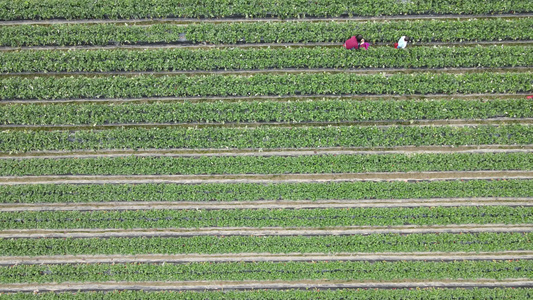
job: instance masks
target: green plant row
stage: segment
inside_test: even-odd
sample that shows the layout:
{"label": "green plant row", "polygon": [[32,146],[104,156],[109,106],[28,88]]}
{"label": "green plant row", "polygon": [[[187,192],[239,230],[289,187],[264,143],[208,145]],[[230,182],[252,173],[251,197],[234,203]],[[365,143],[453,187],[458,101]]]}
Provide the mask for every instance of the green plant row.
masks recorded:
{"label": "green plant row", "polygon": [[533,193],[533,180],[466,180],[403,182],[339,182],[317,183],[285,183],[267,184],[249,183],[227,184],[209,183],[203,184],[62,184],[8,185],[0,185],[0,197],[3,203],[75,203],[116,201],[120,202],[131,201],[246,201],[269,200],[325,200],[329,199],[344,200],[373,199],[450,198],[481,197],[530,197]]}
{"label": "green plant row", "polygon": [[530,92],[533,73],[486,73],[457,74],[437,73],[397,74],[387,76],[383,74],[363,75],[345,73],[295,74],[258,74],[250,76],[230,75],[200,75],[196,76],[176,75],[155,76],[151,75],[125,76],[86,76],[21,78],[16,76],[0,79],[0,100],[31,99],[85,99],[108,98],[171,97],[216,96],[325,95],[368,94],[376,95],[387,94],[444,94],[458,93],[462,94],[477,93],[507,93]]}
{"label": "green plant row", "polygon": [[306,227],[355,226],[433,225],[466,224],[526,224],[533,223],[533,207],[484,206],[478,207],[463,207],[426,207],[404,208],[341,208],[280,210],[276,209],[183,210],[91,211],[32,211],[0,212],[0,229],[66,229],[99,228],[129,229],[134,228],[163,228],[234,227],[255,227],[259,228],[270,227]]}
{"label": "green plant row", "polygon": [[474,19],[466,21],[448,20],[431,20],[372,22],[266,22],[224,23],[218,24],[200,23],[187,25],[159,24],[146,26],[114,24],[69,24],[0,26],[0,46],[18,47],[23,46],[57,46],[90,45],[185,43],[190,44],[206,43],[211,44],[260,43],[297,43],[326,42],[342,43],[353,35],[362,33],[371,43],[387,43],[392,46],[403,34],[412,37],[412,42],[431,42],[498,41],[533,40],[533,18],[520,18],[511,20],[499,19]]}
{"label": "green plant row", "polygon": [[461,234],[442,233],[438,234],[410,234],[406,235],[394,234],[353,235],[349,236],[202,236],[167,238],[156,237],[122,238],[105,238],[61,239],[57,238],[29,239],[0,239],[0,253],[5,256],[79,255],[103,255],[120,254],[125,255],[148,254],[186,254],[203,253],[207,254],[228,253],[310,253],[373,252],[492,252],[518,250],[533,250],[533,233],[467,233]]}
{"label": "green plant row", "polygon": [[195,128],[159,128],[145,129],[141,128],[113,129],[98,131],[0,131],[0,152],[20,152],[50,150],[87,150],[112,149],[265,149],[337,147],[381,147],[443,145],[455,146],[464,145],[482,145],[499,144],[504,145],[531,144],[533,133],[533,126],[525,125],[502,125],[496,126],[481,125],[460,127],[450,126],[423,126],[361,127],[356,126],[275,128],[270,127],[248,128],[223,128],[217,127]]}
{"label": "green plant row", "polygon": [[507,170],[533,170],[533,153],[514,152],[516,153],[451,153],[429,154],[367,154],[345,155],[313,155],[291,156],[210,156],[188,157],[150,157],[142,156],[71,158],[56,159],[52,158],[10,159],[0,159],[0,176],[78,175],[191,175],[214,174],[309,174],[332,173],[399,172],[454,171]]}
{"label": "green plant row", "polygon": [[0,5],[0,20],[41,19],[126,19],[149,18],[218,18],[239,17],[254,18],[261,17],[294,18],[317,17],[362,16],[437,14],[484,14],[533,12],[533,6],[530,2],[517,0],[495,1],[487,1],[480,5],[478,1],[472,0],[465,1],[451,0],[443,0],[435,1],[419,0],[407,2],[398,2],[367,0],[354,2],[347,0],[328,1],[324,0],[311,1],[297,0],[280,0],[275,2],[255,0],[245,0],[235,1],[231,0],[219,1],[207,0],[199,1],[189,0],[177,2],[168,0],[159,0],[155,1],[143,0],[122,1],[117,3],[104,2],[85,0],[63,0],[59,1],[49,0],[40,1],[34,0],[21,2],[17,1],[1,0]]}
{"label": "green plant row", "polygon": [[121,264],[78,264],[56,265],[24,265],[4,266],[0,267],[0,283],[7,283],[36,282],[34,283],[57,282],[142,281],[207,280],[284,280],[288,281],[305,279],[348,280],[369,280],[432,279],[436,280],[447,279],[482,279],[533,278],[531,270],[533,266],[533,260],[521,260],[517,261],[470,261],[436,262],[405,261],[395,262],[363,262],[359,261],[277,262],[198,263],[176,264],[139,264],[135,263]]}
{"label": "green plant row", "polygon": [[265,100],[230,102],[196,102],[182,101],[147,103],[123,103],[119,104],[79,103],[41,104],[37,103],[0,105],[1,125],[88,125],[155,123],[238,123],[283,122],[291,123],[310,122],[390,121],[460,119],[533,118],[533,107],[530,100],[524,97],[515,99],[471,100],[454,99],[422,100],[393,100],[389,99],[368,101],[335,99],[283,101]]}
{"label": "green plant row", "polygon": [[60,299],[87,300],[100,299],[104,300],[113,299],[135,299],[164,300],[175,299],[202,300],[209,299],[216,300],[220,299],[253,300],[258,299],[262,300],[267,299],[299,299],[303,300],[316,299],[329,300],[348,299],[359,300],[378,299],[389,300],[410,299],[415,300],[438,299],[444,300],[467,299],[490,299],[494,300],[503,299],[528,299],[533,297],[533,289],[527,288],[482,288],[466,289],[419,288],[415,289],[353,289],[321,290],[317,289],[307,290],[263,290],[233,291],[205,291],[201,292],[183,291],[162,291],[158,292],[136,291],[90,292],[62,293],[50,292],[36,294],[26,293],[20,293],[0,294],[0,300],[41,300]]}
{"label": "green plant row", "polygon": [[101,50],[72,50],[68,51],[50,50],[25,50],[3,53],[0,57],[0,72],[101,72],[124,71],[174,71],[203,70],[207,71],[220,70],[252,70],[298,68],[304,69],[311,68],[353,68],[357,69],[376,68],[433,68],[456,67],[524,67],[533,66],[533,46],[490,46],[488,47],[412,47],[407,52],[388,47],[372,47],[367,51],[354,52],[339,48],[316,47],[282,48],[229,48],[207,49],[147,49],[142,51],[125,49]]}

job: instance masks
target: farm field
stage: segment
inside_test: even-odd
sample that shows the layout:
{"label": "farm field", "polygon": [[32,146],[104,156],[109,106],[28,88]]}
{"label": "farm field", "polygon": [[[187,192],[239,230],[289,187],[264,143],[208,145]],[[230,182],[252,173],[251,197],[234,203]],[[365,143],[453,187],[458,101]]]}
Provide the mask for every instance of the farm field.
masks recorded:
{"label": "farm field", "polygon": [[[0,299],[18,299],[533,299],[533,98],[533,22],[533,2],[516,0],[305,1],[165,0],[99,1],[81,0],[0,1]],[[371,43],[368,51],[342,49],[345,40],[360,33]],[[402,35],[413,37],[405,50],[392,48]]]}

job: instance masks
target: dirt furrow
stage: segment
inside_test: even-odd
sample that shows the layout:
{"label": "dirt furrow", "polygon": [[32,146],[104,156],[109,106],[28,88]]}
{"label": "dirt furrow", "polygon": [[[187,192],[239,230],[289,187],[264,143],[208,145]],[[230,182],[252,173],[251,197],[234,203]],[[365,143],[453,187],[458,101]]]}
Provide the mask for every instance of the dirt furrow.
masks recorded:
{"label": "dirt furrow", "polygon": [[175,264],[205,262],[253,262],[270,261],[275,262],[298,261],[446,261],[467,260],[471,261],[478,260],[533,260],[533,251],[504,251],[502,252],[406,252],[384,253],[332,253],[328,254],[320,253],[284,253],[280,254],[264,253],[240,253],[218,254],[148,254],[126,255],[121,254],[105,255],[68,255],[46,256],[0,256],[0,266],[56,264],[95,264],[134,263],[170,263]]}
{"label": "dirt furrow", "polygon": [[215,74],[222,75],[245,75],[266,74],[273,73],[277,74],[294,73],[330,73],[334,74],[339,73],[370,74],[381,74],[388,76],[395,74],[414,74],[422,72],[429,73],[450,73],[455,74],[491,72],[495,73],[518,72],[531,71],[531,67],[500,67],[496,68],[488,67],[467,67],[463,68],[376,68],[354,69],[330,68],[290,68],[268,69],[242,70],[203,70],[181,71],[116,71],[94,72],[26,72],[0,73],[0,77],[6,77],[21,76],[26,77],[30,76],[51,77],[57,77],[97,75],[120,75],[124,76],[155,75],[159,76],[168,75],[211,75]]}
{"label": "dirt furrow", "polygon": [[173,291],[235,290],[272,289],[280,290],[287,289],[332,289],[379,288],[383,289],[420,288],[472,288],[476,287],[493,288],[511,287],[516,288],[533,286],[533,281],[527,278],[519,278],[517,279],[502,279],[498,280],[492,279],[462,280],[418,280],[400,279],[392,281],[374,281],[366,280],[362,281],[350,280],[305,280],[283,281],[279,280],[257,281],[248,280],[242,281],[175,281],[155,282],[151,281],[137,282],[118,282],[114,281],[104,282],[85,282],[81,283],[73,282],[49,283],[0,284],[0,292],[4,293],[27,292],[25,293],[58,292],[111,291],[116,290]]}
{"label": "dirt furrow", "polygon": [[385,172],[322,174],[251,174],[221,175],[100,175],[64,175],[36,176],[0,176],[0,185],[29,184],[114,184],[157,183],[177,183],[188,184],[211,183],[257,183],[298,182],[325,182],[354,181],[391,181],[444,180],[461,179],[465,180],[514,179],[533,179],[533,171],[445,171],[443,172]]}
{"label": "dirt furrow", "polygon": [[[101,46],[84,45],[82,46],[34,46],[10,47],[0,46],[0,51],[37,50],[79,50],[83,49],[87,50],[104,49],[153,49],[194,48],[255,48],[298,47],[341,47],[342,43],[321,42],[317,43],[265,43],[221,44],[204,44],[206,43],[193,44],[183,41],[182,42],[168,43],[141,44],[135,45],[125,45],[117,44]],[[426,46],[487,46],[496,45],[500,46],[509,45],[531,45],[533,40],[521,40],[519,41],[482,41],[470,42],[466,41],[460,42],[412,42],[409,47]],[[373,44],[372,47],[391,47],[393,43],[384,43],[382,44]]]}
{"label": "dirt furrow", "polygon": [[170,149],[118,150],[61,151],[43,151],[16,153],[0,153],[0,159],[7,159],[18,158],[22,159],[41,158],[87,158],[104,157],[147,156],[160,157],[164,156],[177,157],[222,156],[286,156],[319,155],[368,154],[405,154],[428,153],[498,153],[529,152],[533,151],[533,144],[528,145],[489,145],[467,146],[410,146],[385,148],[381,147],[365,148],[336,147],[330,148],[274,149]]}
{"label": "dirt furrow", "polygon": [[290,101],[317,100],[331,99],[340,100],[377,100],[388,99],[392,101],[397,100],[419,100],[442,99],[462,99],[467,100],[471,99],[475,100],[482,99],[514,99],[528,96],[532,93],[516,93],[512,94],[498,93],[478,93],[476,94],[430,94],[424,95],[420,94],[412,95],[391,95],[387,94],[377,95],[308,95],[264,96],[234,96],[222,97],[218,96],[208,97],[156,97],[134,98],[114,98],[70,99],[44,100],[0,100],[0,105],[18,103],[32,103],[41,104],[64,103],[95,103],[116,104],[129,102],[140,103],[167,102],[185,101],[193,103],[214,102],[222,101],[229,102],[252,101],[279,101],[283,102]]}
{"label": "dirt furrow", "polygon": [[180,228],[120,229],[14,229],[0,231],[0,238],[99,238],[122,237],[178,237],[201,236],[312,236],[335,235],[361,235],[394,233],[399,234],[426,233],[466,233],[489,232],[533,232],[533,224],[459,224],[449,225],[421,226],[414,225],[394,226],[360,226],[338,227],[323,227],[319,228],[297,227],[284,228],[278,227],[263,228],[235,227],[215,228],[211,227],[205,228]]}
{"label": "dirt furrow", "polygon": [[381,207],[431,207],[454,206],[533,206],[533,198],[441,198],[419,199],[373,199],[351,200],[300,200],[296,201],[284,200],[275,200],[219,202],[127,202],[70,203],[0,203],[0,211],[4,212],[11,211],[84,211],[107,210],[143,210],[158,209],[191,210],[195,209],[200,210],[248,209],[301,209],[324,208]]}
{"label": "dirt furrow", "polygon": [[504,18],[509,19],[533,17],[532,13],[517,13],[513,14],[505,13],[492,15],[486,14],[473,14],[457,15],[451,14],[433,15],[429,14],[425,15],[408,15],[386,16],[364,17],[315,17],[293,18],[282,19],[276,18],[247,18],[237,17],[210,19],[202,18],[160,18],[120,19],[115,20],[109,19],[80,19],[72,20],[58,19],[36,20],[26,20],[0,21],[0,26],[17,25],[41,25],[64,24],[110,24],[115,23],[120,24],[137,25],[169,23],[174,24],[186,24],[202,22],[203,23],[228,23],[243,22],[247,23],[262,22],[326,22],[333,21],[337,22],[356,21],[381,21],[404,20],[425,20],[429,19],[448,20],[488,19],[499,18]]}
{"label": "dirt furrow", "polygon": [[209,127],[240,128],[253,128],[266,126],[283,128],[325,126],[369,126],[382,128],[394,126],[416,126],[420,127],[435,126],[457,126],[455,127],[482,125],[498,125],[519,124],[526,125],[533,124],[533,118],[495,118],[491,119],[456,119],[434,120],[415,120],[393,121],[350,121],[328,122],[300,122],[296,123],[286,122],[220,123],[123,123],[96,125],[85,124],[83,125],[0,125],[0,130],[98,130],[122,128],[183,128],[196,127],[200,128]]}

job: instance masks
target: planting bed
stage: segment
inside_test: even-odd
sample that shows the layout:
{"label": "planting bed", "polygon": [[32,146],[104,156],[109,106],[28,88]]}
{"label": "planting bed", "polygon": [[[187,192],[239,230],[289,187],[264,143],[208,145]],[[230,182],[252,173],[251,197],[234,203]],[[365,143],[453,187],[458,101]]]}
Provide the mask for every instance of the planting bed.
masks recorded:
{"label": "planting bed", "polygon": [[[527,1],[424,0],[402,1],[260,1],[256,0],[148,1],[29,0],[24,2],[0,0],[0,299],[394,299],[463,298],[474,299],[533,298],[533,99],[525,98],[533,92],[533,5]],[[361,33],[372,43],[368,51],[347,51],[340,46],[349,36]],[[407,49],[399,50],[391,47],[403,34],[413,37]]]}

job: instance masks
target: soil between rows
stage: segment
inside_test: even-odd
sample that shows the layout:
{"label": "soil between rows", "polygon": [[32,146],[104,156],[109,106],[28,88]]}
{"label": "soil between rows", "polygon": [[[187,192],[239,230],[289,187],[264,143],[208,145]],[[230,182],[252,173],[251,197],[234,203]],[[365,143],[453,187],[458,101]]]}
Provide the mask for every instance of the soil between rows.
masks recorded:
{"label": "soil between rows", "polygon": [[[182,42],[168,43],[161,43],[129,45],[115,44],[103,46],[82,45],[78,46],[30,46],[10,47],[0,46],[0,51],[37,50],[79,50],[83,49],[87,50],[100,49],[150,49],[159,48],[163,49],[182,48],[232,48],[265,48],[288,47],[315,47],[319,46],[324,47],[342,47],[342,43],[318,42],[320,43],[271,43],[215,44],[205,44],[207,43],[193,44],[183,41]],[[533,40],[520,40],[518,41],[483,41],[469,42],[465,41],[461,42],[412,42],[409,47],[426,46],[490,46],[495,45],[499,46],[510,45],[531,45]],[[384,43],[382,44],[372,44],[371,47],[392,47],[392,43]]]}
{"label": "soil between rows", "polygon": [[92,125],[88,124],[84,125],[0,125],[0,130],[30,130],[39,131],[62,130],[101,130],[119,128],[183,128],[195,127],[198,128],[212,127],[233,128],[254,128],[267,126],[272,127],[284,128],[326,126],[369,126],[383,128],[394,126],[416,126],[420,127],[435,126],[447,126],[462,127],[480,125],[504,125],[517,124],[528,125],[533,124],[533,118],[493,118],[489,119],[446,119],[440,120],[436,119],[428,120],[377,121],[354,121],[320,122],[309,121],[297,122],[269,122],[217,123],[120,123],[96,125]]}
{"label": "soil between rows", "polygon": [[369,74],[382,74],[386,76],[390,76],[394,74],[414,74],[422,72],[431,73],[449,73],[454,74],[477,73],[489,72],[496,73],[518,72],[531,71],[531,67],[500,67],[496,68],[488,67],[465,67],[463,68],[457,67],[449,68],[445,67],[443,68],[363,68],[359,69],[345,68],[276,68],[245,70],[199,70],[177,71],[114,71],[92,72],[24,72],[0,73],[0,78],[19,76],[28,77],[40,76],[41,77],[57,77],[80,76],[93,75],[91,76],[108,75],[121,75],[125,76],[152,75],[160,76],[169,75],[211,75],[215,74],[220,75],[243,75],[266,74],[275,73],[275,74],[298,73],[330,73],[335,74],[340,73]]}
{"label": "soil between rows", "polygon": [[103,98],[81,99],[34,100],[36,99],[18,100],[0,100],[0,105],[8,104],[21,103],[49,104],[54,103],[95,103],[116,104],[129,102],[142,103],[165,102],[175,102],[179,101],[195,103],[212,102],[224,101],[227,102],[258,101],[262,100],[286,102],[287,101],[303,101],[332,99],[335,100],[354,100],[367,101],[387,99],[392,101],[397,100],[420,100],[443,99],[461,99],[465,100],[494,99],[514,99],[528,96],[532,93],[515,93],[511,94],[503,93],[476,93],[474,94],[425,94],[403,95],[392,95],[388,94],[374,95],[357,94],[347,95],[296,95],[274,96],[232,96],[222,97],[218,96],[208,97],[156,97],[134,98]]}
{"label": "soil between rows", "polygon": [[63,184],[70,183],[85,184],[90,183],[94,184],[103,183],[109,184],[120,183],[125,183],[129,184],[138,183],[181,183],[185,184],[206,183],[261,183],[266,182],[270,183],[285,182],[315,182],[364,181],[395,181],[440,180],[461,179],[465,180],[480,179],[529,179],[533,178],[533,171],[445,171],[441,172],[380,172],[358,173],[318,174],[258,174],[190,175],[104,175],[100,176],[86,175],[60,175],[38,176],[0,176],[0,185],[27,184]]}
{"label": "soil between rows", "polygon": [[22,159],[39,158],[89,158],[102,157],[147,156],[162,157],[160,156],[181,157],[220,156],[286,156],[319,155],[368,154],[405,154],[428,153],[498,153],[529,152],[533,151],[533,144],[526,145],[487,145],[465,146],[414,146],[392,147],[388,148],[378,147],[367,148],[359,147],[307,148],[293,149],[184,149],[170,149],[112,150],[62,151],[40,151],[16,153],[0,153],[0,159],[9,159],[18,158]]}
{"label": "soil between rows", "polygon": [[188,201],[178,202],[145,202],[141,201],[133,202],[109,202],[87,203],[0,203],[0,211],[4,212],[11,211],[86,211],[109,210],[139,210],[162,209],[185,210],[213,210],[236,209],[297,209],[330,208],[375,207],[430,207],[455,206],[533,206],[533,198],[529,198],[481,197],[479,198],[441,198],[419,199],[374,199],[352,200],[300,200],[296,201],[284,200],[236,201],[230,202],[192,202]]}
{"label": "soil between rows", "polygon": [[441,261],[518,260],[533,260],[533,251],[502,251],[500,252],[412,252],[362,253],[358,252],[350,253],[283,253],[279,254],[265,253],[241,253],[219,254],[148,254],[126,255],[122,254],[104,255],[63,255],[41,256],[0,256],[0,266],[58,264],[104,264],[127,263],[144,263],[157,264],[166,263],[177,264],[207,262],[282,262],[299,261],[303,262],[320,261]]}
{"label": "soil between rows", "polygon": [[507,233],[512,232],[533,232],[533,224],[456,224],[452,225],[419,226],[415,225],[391,226],[363,226],[331,227],[311,228],[291,227],[285,228],[277,227],[263,228],[235,227],[215,228],[211,227],[205,228],[180,228],[122,229],[14,229],[0,231],[0,238],[92,238],[131,237],[180,237],[203,236],[319,236],[332,235],[336,236],[345,235],[395,234],[432,233],[468,233],[491,232]]}
{"label": "soil between rows", "polygon": [[161,18],[119,19],[78,19],[74,20],[58,19],[34,20],[24,20],[0,21],[0,26],[17,25],[41,25],[64,24],[95,24],[116,23],[132,25],[154,24],[169,23],[173,24],[206,23],[212,23],[257,22],[299,22],[348,21],[374,21],[436,19],[443,20],[483,19],[502,18],[511,19],[533,17],[531,13],[506,13],[502,14],[470,14],[464,15],[444,14],[438,15],[432,14],[410,15],[383,16],[365,17],[328,17],[330,18],[318,17],[290,18],[285,19],[275,18],[251,18],[233,17],[212,19],[202,18]]}
{"label": "soil between rows", "polygon": [[488,288],[505,287],[512,287],[516,288],[523,287],[532,288],[533,281],[527,278],[520,279],[502,279],[498,280],[490,279],[466,280],[415,280],[401,279],[393,281],[374,281],[320,280],[305,280],[283,281],[279,280],[267,281],[189,281],[155,282],[151,281],[139,282],[94,282],[76,283],[72,282],[37,284],[0,284],[0,292],[4,293],[25,292],[29,293],[56,292],[112,291],[117,290],[170,291],[176,291],[235,290],[272,289],[278,290],[291,289],[344,289],[367,288],[395,289],[408,288],[467,288],[484,287]]}

